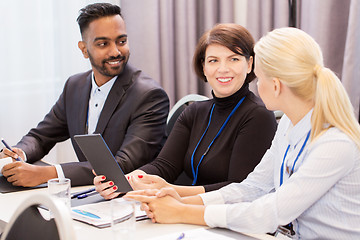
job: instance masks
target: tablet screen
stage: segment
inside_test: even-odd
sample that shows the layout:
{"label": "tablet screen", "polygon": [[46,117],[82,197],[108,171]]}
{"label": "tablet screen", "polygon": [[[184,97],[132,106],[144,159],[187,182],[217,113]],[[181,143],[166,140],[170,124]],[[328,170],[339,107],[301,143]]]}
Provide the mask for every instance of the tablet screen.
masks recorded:
{"label": "tablet screen", "polygon": [[100,134],[88,134],[86,135],[75,135],[74,138],[75,141],[78,145],[88,161],[89,161],[95,171],[97,175],[105,175],[108,181],[112,180],[117,187],[118,187],[117,192],[125,193],[133,190],[126,178],[121,168],[108,147],[106,143]]}

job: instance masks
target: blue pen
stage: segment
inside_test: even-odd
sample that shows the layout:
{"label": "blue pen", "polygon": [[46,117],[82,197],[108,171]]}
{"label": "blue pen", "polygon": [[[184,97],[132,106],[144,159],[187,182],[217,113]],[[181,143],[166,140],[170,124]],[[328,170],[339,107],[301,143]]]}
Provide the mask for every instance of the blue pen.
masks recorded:
{"label": "blue pen", "polygon": [[[1,141],[6,148],[16,154],[17,153],[13,151],[11,147],[7,144],[3,138],[2,137]],[[20,157],[19,157],[14,160],[18,161],[22,161]]]}
{"label": "blue pen", "polygon": [[[96,190],[94,189],[96,188],[91,188],[89,189],[84,191],[78,192],[72,195],[71,198],[74,199],[72,198],[77,198],[79,196],[84,195],[88,193],[90,193]],[[83,196],[82,198],[84,198]]]}
{"label": "blue pen", "polygon": [[176,240],[180,240],[184,239],[185,235],[184,233],[181,233],[177,238]]}
{"label": "blue pen", "polygon": [[77,196],[77,199],[82,199],[87,197],[90,196],[97,194],[99,193],[95,191],[93,192],[82,194]]}

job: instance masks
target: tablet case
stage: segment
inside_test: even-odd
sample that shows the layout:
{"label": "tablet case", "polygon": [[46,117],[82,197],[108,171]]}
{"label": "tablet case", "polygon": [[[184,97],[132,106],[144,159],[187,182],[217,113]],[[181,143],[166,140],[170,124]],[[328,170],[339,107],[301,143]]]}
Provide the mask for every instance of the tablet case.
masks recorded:
{"label": "tablet case", "polygon": [[90,134],[86,135],[75,135],[74,138],[75,141],[78,145],[88,161],[89,161],[95,171],[97,175],[105,175],[107,181],[113,181],[118,188],[116,191],[124,194],[125,193],[133,190],[126,178],[121,168],[108,147],[106,143],[100,134]]}
{"label": "tablet case", "polygon": [[[9,182],[7,180],[4,176],[1,175],[0,178],[0,193],[4,193],[2,194],[8,193],[20,191],[29,190],[34,189],[47,187],[47,183],[41,184],[37,186],[31,187],[14,186]],[[41,160],[38,161],[33,163],[33,165],[42,166],[48,166],[51,165]]]}

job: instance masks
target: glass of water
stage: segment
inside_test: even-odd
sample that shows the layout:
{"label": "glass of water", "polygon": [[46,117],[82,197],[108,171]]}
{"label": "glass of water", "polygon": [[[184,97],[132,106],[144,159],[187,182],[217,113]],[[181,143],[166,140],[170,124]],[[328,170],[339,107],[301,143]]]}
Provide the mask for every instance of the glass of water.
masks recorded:
{"label": "glass of water", "polygon": [[48,180],[48,190],[50,194],[51,195],[59,199],[68,207],[68,208],[70,212],[71,204],[70,200],[71,198],[71,183],[70,179],[66,178],[56,178]]}
{"label": "glass of water", "polygon": [[125,239],[123,240],[133,239],[135,234],[135,224],[136,220],[135,211],[135,201],[131,201],[125,200],[121,198],[116,198],[111,200],[110,204],[111,226],[112,231],[113,239],[120,240]]}

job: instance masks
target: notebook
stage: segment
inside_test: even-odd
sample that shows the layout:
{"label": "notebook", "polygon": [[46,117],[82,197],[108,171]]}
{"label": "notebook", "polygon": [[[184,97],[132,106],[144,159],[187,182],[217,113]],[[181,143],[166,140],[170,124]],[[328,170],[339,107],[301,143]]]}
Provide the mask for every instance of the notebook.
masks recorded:
{"label": "notebook", "polygon": [[[71,214],[72,218],[78,221],[83,222],[96,227],[101,228],[109,227],[111,224],[111,216],[110,212],[111,206],[111,201],[127,201],[121,198],[122,199],[114,199],[110,201],[104,201],[96,203],[83,205],[71,208]],[[121,222],[128,219],[130,217],[129,213],[129,209],[117,209],[115,216],[117,222]],[[145,212],[140,209],[140,203],[135,205],[135,217],[136,221],[140,221],[148,218]]]}

